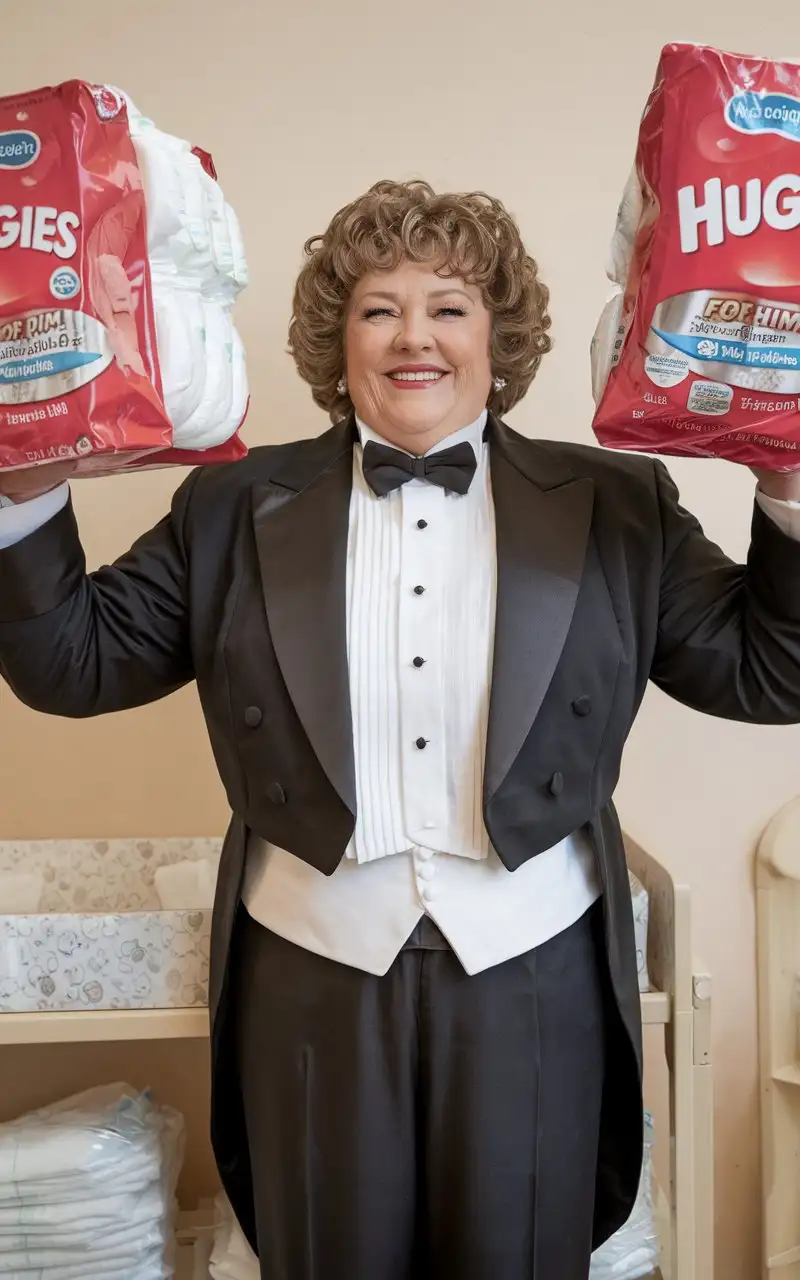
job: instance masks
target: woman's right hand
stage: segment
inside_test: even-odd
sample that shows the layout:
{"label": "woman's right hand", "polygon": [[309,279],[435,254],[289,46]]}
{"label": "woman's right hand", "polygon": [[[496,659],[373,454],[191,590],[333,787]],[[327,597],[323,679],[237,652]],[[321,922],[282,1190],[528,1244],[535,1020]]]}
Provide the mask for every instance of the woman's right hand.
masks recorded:
{"label": "woman's right hand", "polygon": [[11,499],[15,503],[22,503],[38,497],[60,485],[75,472],[77,465],[75,460],[45,464],[29,468],[0,472],[0,494]]}

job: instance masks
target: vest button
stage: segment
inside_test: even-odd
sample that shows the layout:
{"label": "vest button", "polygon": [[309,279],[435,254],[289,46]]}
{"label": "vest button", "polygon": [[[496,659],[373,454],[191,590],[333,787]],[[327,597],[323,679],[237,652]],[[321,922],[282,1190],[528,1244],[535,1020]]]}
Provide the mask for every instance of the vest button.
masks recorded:
{"label": "vest button", "polygon": [[424,664],[425,660],[420,656],[416,656],[413,660],[413,666],[416,668],[421,668]]}
{"label": "vest button", "polygon": [[427,521],[423,519],[419,519],[417,522],[417,529],[424,530],[427,526]]}
{"label": "vest button", "polygon": [[272,804],[278,805],[282,805],[286,803],[286,795],[279,782],[273,781],[268,786],[266,791],[267,797]]}
{"label": "vest button", "polygon": [[563,774],[560,772],[556,772],[552,777],[549,784],[549,790],[552,796],[557,797],[563,792],[564,784]]}
{"label": "vest button", "polygon": [[244,716],[245,725],[250,728],[257,728],[260,724],[262,720],[262,712],[260,708],[256,706],[250,706],[245,709]]}
{"label": "vest button", "polygon": [[581,717],[587,716],[591,713],[592,707],[591,698],[587,695],[581,695],[572,701],[572,708],[574,713]]}
{"label": "vest button", "polygon": [[421,585],[416,585],[413,589],[415,595],[421,596],[425,591],[425,587]]}
{"label": "vest button", "polygon": [[415,741],[416,747],[420,750],[424,750],[427,744],[427,740],[422,737],[418,737]]}

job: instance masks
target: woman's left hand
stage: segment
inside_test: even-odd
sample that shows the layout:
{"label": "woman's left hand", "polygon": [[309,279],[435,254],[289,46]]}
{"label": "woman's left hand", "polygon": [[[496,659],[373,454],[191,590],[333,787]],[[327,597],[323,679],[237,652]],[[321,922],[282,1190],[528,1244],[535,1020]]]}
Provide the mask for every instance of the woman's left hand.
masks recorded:
{"label": "woman's left hand", "polygon": [[755,468],[751,468],[759,483],[760,490],[767,496],[784,501],[800,502],[800,471],[786,472],[779,472]]}

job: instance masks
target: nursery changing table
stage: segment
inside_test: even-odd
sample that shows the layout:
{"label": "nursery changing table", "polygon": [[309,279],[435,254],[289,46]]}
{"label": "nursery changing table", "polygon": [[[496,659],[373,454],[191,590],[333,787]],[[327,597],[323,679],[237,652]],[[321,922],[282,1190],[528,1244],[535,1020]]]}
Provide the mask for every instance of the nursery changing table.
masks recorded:
{"label": "nursery changing table", "polygon": [[[216,1193],[217,1184],[207,1137],[208,1087],[208,1028],[205,1008],[181,1008],[0,1013],[0,1121],[89,1085],[120,1078],[140,1087],[152,1085],[161,1099],[183,1110],[187,1121],[187,1158],[181,1186],[187,1230],[199,1219],[193,1207]],[[695,972],[692,964],[689,888],[675,883],[667,870],[633,838],[625,837],[629,864],[649,894],[648,969],[652,990],[642,996],[642,1019],[646,1027],[662,1026],[669,1079],[669,1191],[660,1208],[668,1227],[661,1232],[666,1256],[663,1280],[709,1280],[713,1273],[713,1150],[710,1033],[711,982],[707,974]]]}

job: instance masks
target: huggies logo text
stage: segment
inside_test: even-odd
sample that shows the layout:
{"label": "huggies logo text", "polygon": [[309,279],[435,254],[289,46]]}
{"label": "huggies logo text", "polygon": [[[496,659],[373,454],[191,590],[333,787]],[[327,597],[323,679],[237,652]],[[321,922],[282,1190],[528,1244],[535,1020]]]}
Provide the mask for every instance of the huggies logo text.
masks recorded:
{"label": "huggies logo text", "polygon": [[705,182],[701,192],[692,184],[678,190],[678,210],[681,251],[686,254],[697,252],[701,244],[701,231],[708,247],[721,246],[729,236],[743,238],[751,235],[763,224],[779,231],[792,231],[800,227],[800,174],[786,173],[778,176],[765,186],[759,178],[751,178],[743,185],[733,184],[723,187],[721,178],[712,178]]}
{"label": "huggies logo text", "polygon": [[45,206],[25,206],[18,209],[10,204],[0,204],[0,250],[16,247],[53,254],[64,261],[74,256],[77,250],[77,242],[73,232],[80,227],[80,218],[76,213]]}

